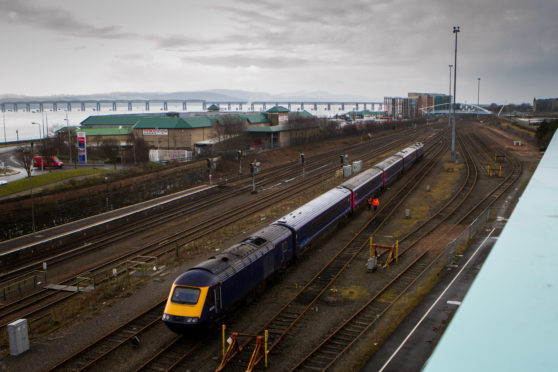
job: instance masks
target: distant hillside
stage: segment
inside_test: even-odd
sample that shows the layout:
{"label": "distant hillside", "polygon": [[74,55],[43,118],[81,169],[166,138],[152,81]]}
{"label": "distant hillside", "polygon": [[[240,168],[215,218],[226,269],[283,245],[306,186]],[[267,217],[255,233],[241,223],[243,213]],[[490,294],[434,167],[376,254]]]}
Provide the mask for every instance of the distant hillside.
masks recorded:
{"label": "distant hillside", "polygon": [[326,92],[304,92],[285,94],[271,94],[263,92],[255,92],[238,90],[216,89],[211,90],[184,92],[116,92],[99,94],[83,95],[64,95],[42,96],[26,96],[9,94],[0,96],[0,100],[5,101],[76,100],[132,100],[137,99],[141,100],[146,99],[152,100],[163,99],[176,99],[180,100],[187,99],[195,99],[218,102],[235,101],[289,101],[293,102],[302,101],[306,102],[321,101],[372,101],[379,102],[383,100],[379,98],[373,99],[367,97],[348,95],[339,95]]}

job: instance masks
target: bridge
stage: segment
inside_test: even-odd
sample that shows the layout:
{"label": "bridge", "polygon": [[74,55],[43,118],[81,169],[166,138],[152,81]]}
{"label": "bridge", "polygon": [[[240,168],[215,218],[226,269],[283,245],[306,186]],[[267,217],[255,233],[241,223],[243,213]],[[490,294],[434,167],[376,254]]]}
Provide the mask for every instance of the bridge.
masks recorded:
{"label": "bridge", "polygon": [[[465,114],[472,115],[494,115],[494,113],[482,107],[476,105],[470,104],[460,103],[456,103],[455,112],[456,115],[461,115]],[[425,107],[420,109],[423,115],[448,115],[451,111],[451,103],[446,103],[442,104]]]}
{"label": "bridge", "polygon": [[115,99],[103,99],[99,100],[62,100],[4,101],[0,101],[0,107],[2,112],[10,111],[17,112],[20,110],[28,112],[37,111],[42,112],[48,110],[57,111],[61,110],[66,111],[71,111],[75,109],[83,111],[87,108],[96,111],[100,111],[104,108],[113,111],[121,110],[128,111],[133,111],[134,106],[139,106],[147,111],[150,111],[151,106],[159,105],[163,111],[168,111],[169,103],[181,107],[183,111],[187,111],[189,106],[201,106],[203,111],[214,104],[222,109],[230,111],[234,108],[238,111],[255,111],[257,106],[264,111],[276,105],[280,105],[285,107],[290,110],[310,108],[317,111],[319,107],[328,111],[337,106],[343,112],[347,106],[348,110],[360,110],[383,111],[384,102],[348,101],[340,102],[306,101],[210,101],[199,99],[133,99],[129,100]]}

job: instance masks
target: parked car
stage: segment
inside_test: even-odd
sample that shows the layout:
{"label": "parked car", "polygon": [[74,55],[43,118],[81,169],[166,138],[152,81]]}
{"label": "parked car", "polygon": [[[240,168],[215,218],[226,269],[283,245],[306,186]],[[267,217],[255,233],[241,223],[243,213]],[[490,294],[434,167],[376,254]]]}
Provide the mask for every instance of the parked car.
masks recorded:
{"label": "parked car", "polygon": [[38,168],[62,168],[64,164],[63,162],[59,160],[56,156],[36,156],[34,157],[33,158],[33,167]]}

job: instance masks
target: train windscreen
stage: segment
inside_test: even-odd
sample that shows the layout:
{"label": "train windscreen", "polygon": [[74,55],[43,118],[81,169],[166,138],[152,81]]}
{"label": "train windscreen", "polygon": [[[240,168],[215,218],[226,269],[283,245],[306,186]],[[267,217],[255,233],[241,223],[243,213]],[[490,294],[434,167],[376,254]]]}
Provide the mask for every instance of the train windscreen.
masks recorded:
{"label": "train windscreen", "polygon": [[200,289],[196,288],[176,286],[171,299],[172,303],[173,302],[181,304],[189,304],[193,305],[197,304],[200,294]]}

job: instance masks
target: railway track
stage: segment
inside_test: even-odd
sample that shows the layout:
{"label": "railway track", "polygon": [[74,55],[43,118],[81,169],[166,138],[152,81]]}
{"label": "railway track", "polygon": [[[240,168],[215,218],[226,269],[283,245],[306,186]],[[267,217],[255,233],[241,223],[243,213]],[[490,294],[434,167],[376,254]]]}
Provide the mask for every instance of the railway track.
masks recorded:
{"label": "railway track", "polygon": [[[331,366],[357,341],[376,324],[379,320],[400,298],[429,268],[433,261],[430,256],[433,255],[427,251],[418,256],[393,279],[379,291],[345,322],[341,325],[290,371],[325,371]],[[388,296],[383,296],[388,293]]]}
{"label": "railway track", "polygon": [[[405,293],[405,290],[401,291],[396,291],[398,297],[393,301],[389,301],[389,306],[382,309],[375,308],[374,302],[377,296],[375,296],[356,312],[321,343],[292,368],[292,371],[301,370],[325,371],[334,365],[358,340],[361,336],[370,331],[377,322],[393,303]],[[433,251],[425,251],[407,267],[404,272],[408,276],[412,279],[405,288],[409,288],[423,275],[442,253],[437,254]],[[462,216],[457,221],[461,222],[474,211],[478,210],[478,206],[488,200],[492,200],[494,195],[501,195],[503,189],[507,190],[514,181],[512,180],[520,167],[515,167],[508,177],[491,191],[486,194],[483,199],[473,206]],[[417,259],[424,260],[424,269],[412,270],[407,270],[414,265]],[[388,299],[394,294],[392,292]],[[370,318],[371,313],[374,317]]]}

